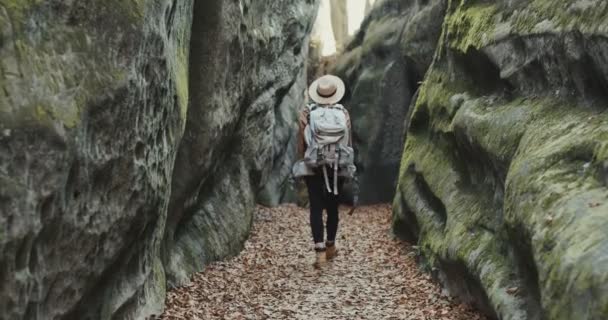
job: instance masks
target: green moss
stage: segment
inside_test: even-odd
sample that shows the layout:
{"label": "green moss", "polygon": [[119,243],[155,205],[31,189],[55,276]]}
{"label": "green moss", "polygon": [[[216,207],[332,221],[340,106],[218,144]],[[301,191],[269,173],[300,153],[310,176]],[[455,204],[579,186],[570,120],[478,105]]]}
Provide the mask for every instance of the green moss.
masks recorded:
{"label": "green moss", "polygon": [[[89,11],[95,14],[110,10],[118,17],[126,17],[130,22],[142,21],[145,13],[145,0],[95,0],[89,2],[86,7]],[[35,9],[45,1],[43,0],[0,0],[0,6],[5,8],[12,21],[12,26],[18,33],[21,29],[25,19],[29,12]]]}
{"label": "green moss", "polygon": [[461,1],[455,12],[447,17],[444,27],[449,45],[453,49],[465,52],[471,47],[480,48],[487,44],[491,38],[491,32],[493,32],[496,21],[495,15],[497,11],[496,5],[484,2],[476,3],[469,5],[467,1]]}
{"label": "green moss", "polygon": [[18,11],[22,12],[42,2],[44,0],[0,0],[0,6],[2,6],[6,9],[9,10]]}
{"label": "green moss", "polygon": [[[529,127],[520,147],[518,155],[512,164],[506,186],[505,211],[505,224],[523,226],[532,237],[532,244],[538,269],[543,300],[551,317],[557,319],[571,319],[580,318],[588,312],[598,312],[597,306],[580,305],[580,300],[606,304],[608,299],[598,291],[597,280],[605,270],[593,261],[606,250],[604,230],[608,227],[608,222],[600,212],[605,212],[603,207],[592,208],[587,204],[607,197],[608,193],[595,176],[584,172],[584,167],[602,151],[602,136],[608,135],[607,115],[600,115],[601,121],[589,121],[591,110],[583,108],[578,108],[565,101],[542,99],[535,102],[544,108]],[[576,295],[594,291],[599,295],[592,298]],[[565,311],[560,306],[578,305]],[[549,216],[552,222],[547,222]]]}
{"label": "green moss", "polygon": [[[526,35],[540,33],[576,30],[586,33],[602,33],[602,27],[608,24],[608,4],[602,1],[597,1],[597,4],[585,6],[566,1],[535,0],[523,5],[507,7],[500,4],[477,1],[454,0],[449,3],[449,14],[445,20],[444,29],[439,43],[446,43],[450,49],[465,52],[471,48],[479,49],[499,39],[505,31],[512,34]],[[444,49],[440,47],[437,52],[441,54]]]}
{"label": "green moss", "polygon": [[[69,129],[78,125],[82,111],[90,101],[90,97],[124,83],[128,70],[119,66],[113,59],[108,44],[101,38],[103,45],[91,42],[97,38],[89,36],[98,32],[85,25],[78,28],[72,28],[62,24],[60,20],[50,20],[45,30],[47,34],[39,41],[34,41],[20,30],[25,21],[16,17],[22,15],[30,15],[40,1],[15,1],[0,0],[0,4],[8,8],[12,23],[12,46],[8,48],[8,54],[2,58],[2,64],[14,64],[25,81],[37,83],[29,92],[12,92],[3,99],[0,108],[6,115],[0,121],[7,127],[15,127],[28,123],[40,125],[50,125],[54,122],[59,122]],[[118,1],[118,7],[100,1],[91,3],[87,9],[101,16],[109,15],[121,21],[133,26],[133,17],[143,17],[143,1]],[[2,72],[0,82],[11,81],[6,79],[6,72]],[[123,32],[134,32],[126,28]],[[85,13],[82,19],[89,17]],[[121,8],[126,11],[116,9]]]}
{"label": "green moss", "polygon": [[455,85],[447,83],[448,79],[447,75],[440,72],[433,72],[428,75],[420,88],[419,97],[414,107],[414,111],[412,117],[415,126],[417,121],[428,117],[432,121],[428,126],[435,130],[439,130],[448,131],[451,120],[452,111],[450,109],[450,105],[449,101],[452,96],[460,91]]}
{"label": "green moss", "polygon": [[[463,264],[469,272],[478,277],[494,308],[502,317],[523,311],[516,305],[525,298],[505,294],[505,288],[524,284],[528,275],[520,274],[510,254],[519,254],[507,230],[517,230],[521,239],[530,245],[531,257],[519,257],[538,269],[538,281],[529,284],[532,290],[539,290],[543,306],[554,319],[576,319],[591,315],[600,318],[605,315],[608,304],[604,288],[597,284],[607,268],[594,262],[606,251],[605,232],[608,222],[600,212],[606,212],[605,200],[608,196],[602,173],[608,162],[608,116],[580,106],[575,101],[536,96],[530,97],[501,98],[475,89],[479,85],[451,72],[456,69],[445,56],[438,54],[421,88],[413,112],[402,159],[398,189],[411,210],[405,212],[395,200],[394,226],[404,228],[403,224],[416,219],[420,229],[419,245],[430,266],[438,267],[441,261],[452,261]],[[592,32],[601,24],[606,25],[606,5],[601,3],[593,13],[587,9],[574,13],[569,9],[573,2],[532,1],[505,8],[479,1],[454,1],[450,2],[441,42],[443,49],[465,53],[471,48],[482,48],[492,42],[498,25],[509,32],[521,35],[569,29]],[[424,196],[416,185],[416,174],[422,176],[432,192],[445,206],[447,218],[445,225],[438,224],[424,203]],[[478,177],[474,171],[482,169],[465,162],[468,155],[489,168]],[[562,306],[579,306],[568,310]],[[588,203],[600,203],[596,208]]]}
{"label": "green moss", "polygon": [[[429,126],[426,128],[420,128],[420,130],[429,131],[434,131],[449,130],[449,125],[451,120],[447,115],[446,109],[449,104],[450,97],[454,94],[453,90],[444,86],[447,80],[447,76],[440,72],[432,72],[427,75],[419,90],[418,100],[416,101],[410,122],[410,131],[406,140],[401,162],[399,176],[402,177],[412,161],[411,156],[413,153],[418,135],[412,131],[412,126]],[[432,119],[432,122],[426,123],[421,123],[425,119]]]}
{"label": "green moss", "polygon": [[[65,127],[70,129],[76,127],[80,122],[80,118],[81,108],[73,102],[65,101],[65,104],[36,104],[32,107],[34,118],[38,124],[49,125],[53,122],[61,122]],[[28,109],[27,106],[24,111]]]}
{"label": "green moss", "polygon": [[597,145],[595,152],[595,162],[599,163],[604,161],[608,161],[608,133],[604,134],[603,133],[600,137],[602,142]]}
{"label": "green moss", "polygon": [[184,124],[187,116],[188,105],[189,101],[189,62],[185,47],[181,47],[178,51],[174,77],[176,82],[176,87],[181,118]]}
{"label": "green moss", "polygon": [[165,295],[167,290],[166,285],[167,282],[164,267],[162,261],[157,257],[155,257],[152,264],[151,277],[150,281],[146,288],[151,291],[147,293],[146,296],[151,297],[156,297],[161,300],[159,303],[163,303],[162,299]]}
{"label": "green moss", "polygon": [[0,0],[0,7],[4,7],[12,21],[12,27],[19,30],[24,17],[30,9],[40,4],[44,0]]}
{"label": "green moss", "polygon": [[[116,5],[120,8],[122,12],[130,14],[131,18],[138,20],[144,18],[146,0],[114,0]],[[102,0],[102,4],[108,5],[108,0]]]}
{"label": "green moss", "polygon": [[525,34],[543,30],[536,30],[537,26],[544,21],[548,22],[557,30],[579,30],[585,32],[597,32],[600,27],[608,21],[608,7],[605,2],[599,1],[597,4],[577,9],[573,2],[563,1],[535,0],[530,3],[524,10],[521,10],[517,16],[512,17],[515,31]]}
{"label": "green moss", "polygon": [[[450,144],[442,138],[456,130],[465,130],[464,136],[476,143],[493,159],[503,159],[507,164],[512,161],[506,186],[507,194],[504,203],[506,225],[524,225],[528,234],[539,235],[546,226],[546,215],[555,215],[555,224],[567,226],[558,212],[573,210],[577,207],[567,202],[600,187],[593,175],[581,173],[584,165],[592,159],[606,159],[607,115],[591,117],[593,110],[577,107],[573,101],[545,98],[516,98],[511,101],[469,97],[452,117],[450,111],[450,97],[466,89],[466,85],[452,83],[444,73],[434,71],[428,74],[413,113],[428,112],[428,125],[409,132],[403,156],[399,185],[400,192],[414,208],[409,214],[415,215],[421,230],[419,243],[430,266],[439,267],[438,259],[461,262],[472,272],[478,276],[493,303],[502,303],[514,297],[505,296],[505,288],[515,285],[511,271],[517,268],[506,258],[502,246],[510,241],[499,232],[504,226],[495,214],[503,204],[494,202],[492,190],[488,193],[470,190],[464,186],[459,169],[459,160],[455,155],[459,146]],[[408,168],[412,165],[425,179],[432,190],[446,207],[448,219],[445,229],[438,226],[421,203],[415,184],[415,178]],[[578,245],[568,247],[568,252],[579,253],[571,257],[572,261],[581,261],[580,252],[587,252],[605,237],[596,233],[587,240],[583,239],[575,241]],[[578,292],[597,289],[591,284],[597,280],[597,275],[584,273],[577,277]],[[554,235],[544,237],[538,236],[533,244],[535,258],[541,259],[539,250],[553,246]],[[542,268],[559,266],[564,256],[563,250],[542,259]],[[559,267],[554,280],[543,280],[544,271],[540,270],[542,283],[554,282],[563,286],[564,273],[572,272]],[[395,215],[393,224],[397,226],[409,219]],[[564,292],[573,288],[558,287],[550,290]],[[487,231],[487,225],[497,230],[496,235]],[[485,181],[483,188],[492,189]]]}

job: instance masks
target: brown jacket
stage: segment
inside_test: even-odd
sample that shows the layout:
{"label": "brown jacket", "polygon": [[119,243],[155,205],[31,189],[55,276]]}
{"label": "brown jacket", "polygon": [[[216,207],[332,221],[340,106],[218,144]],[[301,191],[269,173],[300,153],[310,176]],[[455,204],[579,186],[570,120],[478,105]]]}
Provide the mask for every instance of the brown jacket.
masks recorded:
{"label": "brown jacket", "polygon": [[[310,111],[306,106],[300,113],[299,120],[298,143],[297,147],[299,158],[303,158],[307,146],[305,140],[304,135],[304,131],[308,123],[309,115]],[[348,111],[344,109],[346,117],[347,124],[349,131],[349,140],[348,145],[352,147],[352,135],[353,137],[350,118]]]}

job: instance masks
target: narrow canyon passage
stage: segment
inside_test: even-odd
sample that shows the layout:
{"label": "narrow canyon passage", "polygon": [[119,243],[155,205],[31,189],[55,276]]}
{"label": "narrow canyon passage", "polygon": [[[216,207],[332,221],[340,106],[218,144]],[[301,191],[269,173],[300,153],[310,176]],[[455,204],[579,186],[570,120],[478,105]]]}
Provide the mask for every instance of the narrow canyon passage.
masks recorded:
{"label": "narrow canyon passage", "polygon": [[271,209],[260,207],[256,210],[252,234],[241,254],[235,258],[209,265],[203,272],[195,275],[191,284],[168,293],[167,308],[161,319],[414,319],[421,320],[425,319],[466,320],[485,319],[470,308],[451,299],[416,266],[416,249],[395,238],[390,231],[391,213],[388,205],[359,208],[351,217],[343,213],[347,210],[342,210],[338,257],[319,271],[312,267],[313,256],[309,239],[308,211],[294,206],[287,206]]}
{"label": "narrow canyon passage", "polygon": [[[144,320],[156,316],[164,319],[482,319],[481,313],[495,320],[608,320],[608,0],[0,0],[0,320]],[[307,200],[304,185],[294,184],[293,165],[303,158],[302,119],[314,164],[337,158],[339,167],[357,176],[339,192],[345,203],[392,205],[361,207],[354,216],[342,216],[338,258],[320,271],[314,269],[307,210],[282,204],[302,204]],[[335,108],[322,116],[343,130],[338,136],[301,114],[316,96],[332,97],[348,111],[348,119]],[[342,80],[324,89],[311,85],[326,73]],[[332,146],[315,159],[314,146],[339,139],[339,153]]]}

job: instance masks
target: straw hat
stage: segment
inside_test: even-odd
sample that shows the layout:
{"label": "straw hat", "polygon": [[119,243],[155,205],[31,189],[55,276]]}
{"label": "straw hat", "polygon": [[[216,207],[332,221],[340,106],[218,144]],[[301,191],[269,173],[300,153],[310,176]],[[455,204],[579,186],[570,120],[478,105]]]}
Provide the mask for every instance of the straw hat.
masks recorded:
{"label": "straw hat", "polygon": [[331,75],[325,75],[314,81],[311,85],[309,89],[309,95],[312,100],[317,103],[322,104],[335,104],[339,102],[344,96],[345,92],[345,85],[343,81],[338,77]]}

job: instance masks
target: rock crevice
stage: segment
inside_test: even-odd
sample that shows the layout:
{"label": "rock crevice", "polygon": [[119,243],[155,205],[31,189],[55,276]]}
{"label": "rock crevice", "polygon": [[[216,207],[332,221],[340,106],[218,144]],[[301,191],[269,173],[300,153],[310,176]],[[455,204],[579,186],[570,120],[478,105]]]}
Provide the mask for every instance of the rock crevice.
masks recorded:
{"label": "rock crevice", "polygon": [[308,39],[317,1],[239,2],[178,0],[115,1],[0,1],[0,307],[2,319],[139,319],[161,312],[167,286],[183,283],[206,263],[238,252],[249,231],[252,211],[261,187],[268,185],[270,194],[284,194],[288,173],[281,164],[290,162],[294,153],[274,148],[296,144],[289,133],[299,107],[304,104],[304,64]]}

